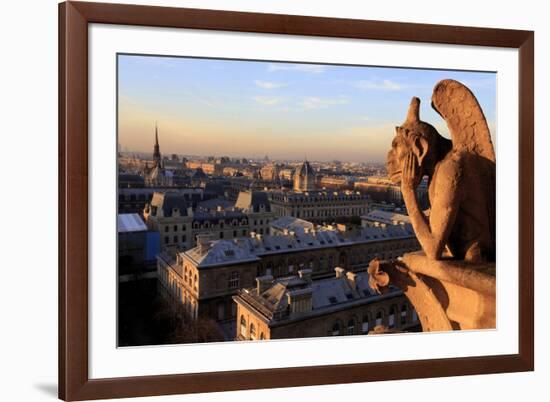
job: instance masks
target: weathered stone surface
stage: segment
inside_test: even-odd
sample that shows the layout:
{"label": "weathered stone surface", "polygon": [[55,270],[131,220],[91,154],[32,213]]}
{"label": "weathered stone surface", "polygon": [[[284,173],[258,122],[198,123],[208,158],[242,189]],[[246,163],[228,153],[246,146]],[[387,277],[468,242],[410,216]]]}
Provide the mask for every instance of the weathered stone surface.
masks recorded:
{"label": "weathered stone surface", "polygon": [[[447,122],[452,136],[452,143],[440,135],[434,127],[420,120],[419,113],[420,100],[413,97],[405,122],[398,127],[387,160],[387,167],[391,180],[400,182],[404,200],[419,242],[428,257],[434,259],[442,259],[444,251],[448,251],[454,258],[473,262],[494,261],[495,255],[495,157],[488,127],[482,111],[473,94],[464,85],[452,80],[443,80],[435,86],[432,104]],[[424,175],[429,178],[429,196],[431,208],[429,219],[420,209],[416,198],[415,189]]]}
{"label": "weathered stone surface", "polygon": [[[469,264],[463,261],[441,260],[433,260],[427,257],[421,252],[404,254],[402,261],[386,261],[372,260],[368,271],[376,274],[370,276],[369,285],[381,293],[385,292],[387,288],[383,284],[388,283],[401,289],[414,307],[417,312],[423,331],[427,332],[436,331],[446,331],[456,329],[488,329],[496,327],[495,263]],[[378,280],[387,275],[388,280]]]}
{"label": "weathered stone surface", "polygon": [[[455,80],[443,80],[435,86],[432,98],[432,107],[445,119],[452,137],[452,142],[441,136],[433,126],[420,120],[419,113],[420,100],[413,97],[405,122],[397,128],[387,160],[388,173],[394,182],[400,183],[404,201],[412,224],[424,252],[404,254],[402,261],[392,262],[373,261],[369,267],[371,288],[383,293],[389,284],[400,287],[416,309],[424,331],[441,331],[453,329],[471,329],[494,328],[496,323],[495,236],[495,156],[487,122],[475,97],[467,87]],[[431,209],[428,217],[418,206],[415,190],[424,175],[429,179],[429,197]]]}

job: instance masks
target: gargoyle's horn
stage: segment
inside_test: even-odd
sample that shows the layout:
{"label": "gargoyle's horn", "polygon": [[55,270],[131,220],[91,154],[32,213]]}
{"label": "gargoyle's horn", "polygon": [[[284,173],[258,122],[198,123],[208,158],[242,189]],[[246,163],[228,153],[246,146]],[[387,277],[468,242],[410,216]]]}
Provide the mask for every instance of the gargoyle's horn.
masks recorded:
{"label": "gargoyle's horn", "polygon": [[420,120],[419,115],[420,99],[414,96],[411,100],[407,115],[406,122],[407,123],[412,123],[417,122]]}

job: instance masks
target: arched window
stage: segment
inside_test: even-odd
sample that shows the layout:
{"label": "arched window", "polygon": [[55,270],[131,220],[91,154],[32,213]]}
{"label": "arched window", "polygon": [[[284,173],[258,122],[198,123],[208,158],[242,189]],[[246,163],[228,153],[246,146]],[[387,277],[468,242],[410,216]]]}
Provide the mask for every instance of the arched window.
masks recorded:
{"label": "arched window", "polygon": [[354,335],[355,333],[355,326],[356,328],[355,318],[354,320],[353,318],[348,321],[347,330],[347,335]]}
{"label": "arched window", "polygon": [[334,336],[340,335],[340,326],[338,322],[335,322],[332,328],[332,330],[331,334]]}
{"label": "arched window", "polygon": [[395,327],[395,320],[396,308],[395,306],[391,306],[389,313],[389,317],[388,322],[389,327],[391,328]]}
{"label": "arched window", "polygon": [[240,325],[240,334],[241,336],[246,338],[246,334],[247,326],[245,317],[242,315],[241,314]]}
{"label": "arched window", "polygon": [[403,304],[401,308],[401,325],[402,325],[406,324],[407,320],[407,316],[408,308],[407,304]]}
{"label": "arched window", "polygon": [[252,340],[256,340],[256,329],[254,323],[251,323],[250,326],[250,337]]}
{"label": "arched window", "polygon": [[382,325],[383,315],[383,311],[381,310],[377,312],[375,324],[376,326],[381,325]]}
{"label": "arched window", "polygon": [[265,340],[265,336],[263,332],[261,332],[260,335],[260,340]]}
{"label": "arched window", "polygon": [[366,314],[363,316],[362,325],[362,333],[364,334],[368,334],[369,330],[369,316],[370,315]]}

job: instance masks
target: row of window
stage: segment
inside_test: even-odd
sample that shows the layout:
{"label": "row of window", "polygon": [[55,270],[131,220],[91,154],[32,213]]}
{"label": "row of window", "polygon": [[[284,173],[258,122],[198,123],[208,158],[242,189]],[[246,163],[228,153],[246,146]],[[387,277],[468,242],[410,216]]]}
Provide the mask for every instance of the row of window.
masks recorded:
{"label": "row of window", "polygon": [[172,237],[172,241],[169,240],[171,240],[169,236],[165,236],[164,239],[164,245],[173,244],[185,243],[186,241],[186,235],[181,235],[183,236],[174,236]]}
{"label": "row of window", "polygon": [[[252,340],[265,340],[265,336],[263,332],[260,332],[259,337],[258,339],[255,324],[251,322],[249,328],[249,334],[250,334],[249,338]],[[241,315],[240,322],[240,330],[239,330],[241,337],[248,338],[247,335],[247,323],[245,318],[244,315]]]}
{"label": "row of window", "polygon": [[[379,310],[376,315],[374,322],[372,322],[370,312],[365,313],[361,322],[362,323],[358,323],[355,318],[350,318],[344,327],[340,321],[335,321],[328,334],[333,336],[348,335],[368,334],[371,329],[371,323],[373,327],[384,324],[384,314],[383,310]],[[401,326],[407,324],[409,306],[407,304],[403,304],[400,309],[399,314],[396,306],[391,306],[388,316],[387,325],[390,329],[396,327],[398,319]],[[248,327],[245,316],[241,314],[239,324],[239,332],[240,336],[246,339],[254,340],[258,339],[255,325],[252,321]],[[416,313],[413,309],[412,322],[418,322]],[[259,336],[260,340],[266,339],[262,331]],[[360,328],[357,326],[360,324]]]}
{"label": "row of window", "polygon": [[[315,272],[322,271],[329,269],[334,268],[336,260],[340,266],[346,267],[347,254],[340,254],[339,258],[331,255],[327,257],[321,256],[317,258],[303,259],[291,259],[280,261],[275,265],[272,261],[265,264],[259,264],[259,275],[271,274],[277,277],[291,273],[300,269],[307,268],[311,269]],[[394,248],[393,246],[389,245],[371,248],[368,253],[361,251],[350,253],[350,262],[352,266],[368,264],[374,257],[387,258],[394,258],[400,256],[404,253],[417,247]],[[391,252],[386,252],[386,250],[391,250]]]}
{"label": "row of window", "polygon": [[303,211],[298,209],[294,214],[297,218],[312,218],[323,217],[346,216],[359,216],[365,213],[365,209],[361,209],[357,211],[352,213],[347,210],[335,209],[330,210],[319,210],[321,211],[315,210],[312,211],[308,210]]}
{"label": "row of window", "polygon": [[[174,274],[171,274],[169,268],[163,265],[159,265],[158,271],[160,280],[169,295],[180,302],[186,309],[192,318],[196,318],[198,313],[198,306],[196,300],[184,289],[180,285]],[[196,274],[194,279],[195,283],[195,291],[197,288],[197,278]],[[191,276],[189,276],[189,282],[191,286]]]}
{"label": "row of window", "polygon": [[[370,328],[371,323],[375,326],[386,324],[391,329],[395,328],[398,324],[402,326],[407,324],[408,316],[408,310],[409,308],[407,304],[403,304],[398,313],[398,308],[394,305],[390,307],[387,322],[384,324],[384,316],[385,314],[383,310],[379,310],[376,314],[374,323],[372,323],[370,312],[364,313],[361,324],[361,334],[366,334],[373,328]],[[333,336],[346,335],[353,335],[358,334],[357,322],[356,322],[355,318],[351,318],[347,321],[347,325],[343,327],[340,321],[335,321],[328,333]],[[415,311],[413,309],[412,316],[412,321],[417,323],[418,319]]]}
{"label": "row of window", "polygon": [[[330,202],[332,206],[338,206],[342,204],[334,201],[340,201],[345,203],[356,202],[358,201],[363,202],[367,201],[367,197],[360,195],[355,194],[353,195],[336,196],[328,197],[296,197],[278,196],[276,195],[272,197],[272,201],[290,202],[313,203],[311,202],[320,203],[325,203]],[[306,205],[312,205],[311,203]]]}
{"label": "row of window", "polygon": [[[167,234],[169,232],[171,227],[172,227],[173,231],[177,233],[180,228],[180,226],[176,224],[174,225],[166,225],[164,229],[164,230]],[[183,224],[181,226],[181,231],[186,231],[186,226],[187,225]]]}

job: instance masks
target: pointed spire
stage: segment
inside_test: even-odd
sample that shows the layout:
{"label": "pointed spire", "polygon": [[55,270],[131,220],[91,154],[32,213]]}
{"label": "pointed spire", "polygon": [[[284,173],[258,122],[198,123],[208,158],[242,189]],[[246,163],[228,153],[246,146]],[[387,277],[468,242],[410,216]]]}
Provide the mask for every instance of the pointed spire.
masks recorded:
{"label": "pointed spire", "polygon": [[158,138],[158,128],[157,121],[155,121],[155,145],[157,146],[159,145]]}
{"label": "pointed spire", "polygon": [[155,123],[155,141],[153,157],[155,164],[155,166],[161,167],[161,157],[159,144],[158,139],[158,126],[156,120]]}

